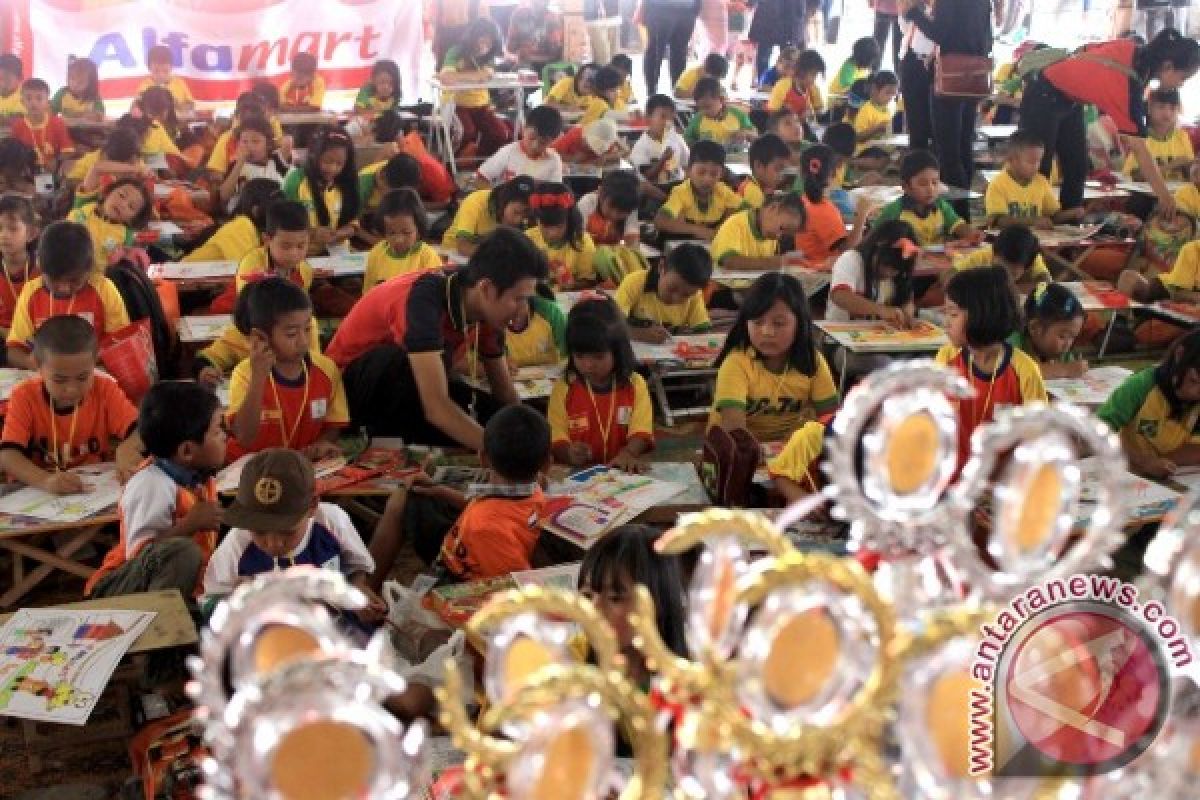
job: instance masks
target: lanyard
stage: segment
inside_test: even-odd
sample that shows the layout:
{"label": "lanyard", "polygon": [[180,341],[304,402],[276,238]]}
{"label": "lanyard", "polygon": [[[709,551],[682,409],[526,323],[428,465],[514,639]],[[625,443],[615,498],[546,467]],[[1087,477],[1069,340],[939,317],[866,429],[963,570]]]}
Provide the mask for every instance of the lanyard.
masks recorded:
{"label": "lanyard", "polygon": [[[976,411],[974,396],[971,400],[971,413],[970,417],[972,424],[972,428],[976,427],[981,424],[988,413],[989,406],[991,405],[994,387],[1000,364],[1003,358],[1003,354],[998,356],[993,368],[989,382],[988,389],[982,409],[977,418],[974,412]],[[966,361],[968,379],[973,383],[975,374],[972,365],[972,360],[968,350]]]}
{"label": "lanyard", "polygon": [[608,445],[612,429],[615,422],[617,403],[615,395],[615,385],[610,396],[610,403],[607,426],[604,424],[590,381],[583,379],[595,415],[602,439],[603,451],[601,455],[602,460],[607,461],[609,457],[608,452]]}
{"label": "lanyard", "polygon": [[79,409],[78,404],[72,412],[68,438],[64,443],[68,451],[64,458],[59,443],[57,418],[52,399],[49,403],[51,415],[51,433],[53,453],[52,458],[56,473],[63,471],[69,466]]}
{"label": "lanyard", "polygon": [[290,434],[287,425],[284,410],[280,397],[273,370],[269,379],[276,406],[279,412],[279,423],[284,440],[283,446],[290,449],[307,410],[310,388],[309,375],[306,361],[302,361],[302,370],[304,382],[304,391],[301,405],[294,423],[291,428]]}
{"label": "lanyard", "polygon": [[[0,271],[3,275],[8,288],[12,303],[12,308],[15,309],[18,298],[18,293],[10,275],[7,266],[0,257]],[[22,287],[27,283],[29,279],[30,265],[31,259],[27,257],[25,262],[23,274]]]}

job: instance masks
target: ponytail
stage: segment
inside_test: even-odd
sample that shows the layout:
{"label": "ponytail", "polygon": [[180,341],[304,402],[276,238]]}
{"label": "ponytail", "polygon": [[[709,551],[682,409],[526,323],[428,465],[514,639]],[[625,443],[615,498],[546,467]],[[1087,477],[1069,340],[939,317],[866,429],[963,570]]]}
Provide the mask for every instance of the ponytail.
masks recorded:
{"label": "ponytail", "polygon": [[815,204],[821,202],[829,184],[836,165],[837,159],[833,149],[820,143],[806,149],[801,155],[801,166],[803,178],[803,192],[809,203]]}
{"label": "ponytail", "polygon": [[1161,31],[1146,45],[1137,49],[1135,57],[1135,70],[1147,80],[1154,79],[1164,64],[1170,64],[1173,68],[1185,72],[1195,71],[1200,65],[1200,46],[1194,38],[1184,36],[1175,28],[1166,28]]}

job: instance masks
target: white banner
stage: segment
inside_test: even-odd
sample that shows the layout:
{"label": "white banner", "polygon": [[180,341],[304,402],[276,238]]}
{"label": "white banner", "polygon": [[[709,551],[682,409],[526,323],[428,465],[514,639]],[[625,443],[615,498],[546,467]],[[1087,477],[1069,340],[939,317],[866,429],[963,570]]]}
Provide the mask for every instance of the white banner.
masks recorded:
{"label": "white banner", "polygon": [[254,80],[266,77],[279,84],[288,75],[291,58],[300,51],[315,55],[328,88],[358,88],[367,82],[373,62],[390,58],[399,64],[406,102],[415,101],[425,88],[420,73],[423,44],[421,0],[8,0],[7,29],[8,51],[22,54],[28,76],[41,77],[54,89],[65,84],[68,56],[91,58],[98,65],[103,97],[130,97],[147,76],[146,53],[153,45],[164,45],[172,51],[175,74],[185,78],[197,100],[232,100]]}

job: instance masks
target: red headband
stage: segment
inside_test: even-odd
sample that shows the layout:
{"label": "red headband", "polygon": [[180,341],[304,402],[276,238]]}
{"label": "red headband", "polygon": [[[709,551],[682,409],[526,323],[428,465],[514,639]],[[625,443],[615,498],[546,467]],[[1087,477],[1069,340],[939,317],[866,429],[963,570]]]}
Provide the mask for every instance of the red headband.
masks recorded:
{"label": "red headband", "polygon": [[574,205],[574,199],[572,195],[568,193],[551,194],[549,193],[543,193],[539,194],[534,194],[530,196],[529,204],[531,209],[548,208],[553,208],[557,207],[565,209],[571,209]]}

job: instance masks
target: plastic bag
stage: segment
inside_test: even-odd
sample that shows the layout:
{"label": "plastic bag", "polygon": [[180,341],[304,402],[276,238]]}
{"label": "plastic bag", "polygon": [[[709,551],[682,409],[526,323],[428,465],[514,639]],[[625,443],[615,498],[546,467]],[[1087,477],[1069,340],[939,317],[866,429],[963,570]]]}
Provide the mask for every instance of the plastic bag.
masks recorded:
{"label": "plastic bag", "polygon": [[388,619],[393,647],[397,655],[410,664],[419,664],[427,659],[429,655],[448,640],[452,631],[437,614],[423,607],[421,599],[432,585],[432,579],[427,576],[419,576],[411,588],[396,581],[387,581],[383,587],[383,597],[388,607]]}

